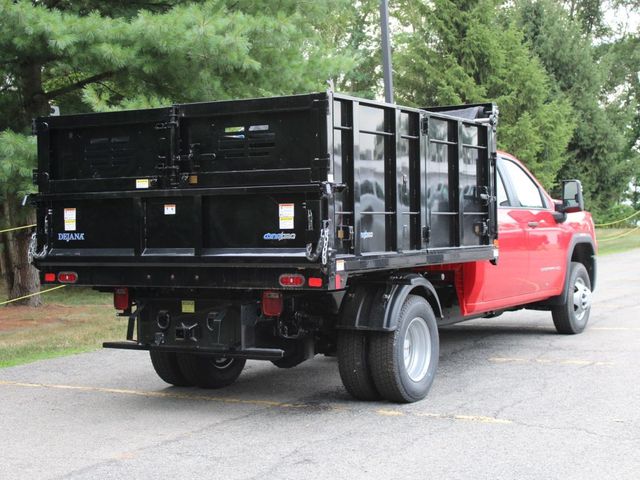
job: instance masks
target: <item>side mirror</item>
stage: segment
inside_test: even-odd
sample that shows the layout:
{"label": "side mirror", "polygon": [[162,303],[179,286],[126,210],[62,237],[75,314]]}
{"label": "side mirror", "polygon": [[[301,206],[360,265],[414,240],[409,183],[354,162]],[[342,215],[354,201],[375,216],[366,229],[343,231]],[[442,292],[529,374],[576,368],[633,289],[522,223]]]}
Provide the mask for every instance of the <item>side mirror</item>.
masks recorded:
{"label": "side mirror", "polygon": [[578,180],[563,180],[562,185],[562,211],[565,213],[570,213],[579,212],[584,210],[584,202],[581,182]]}

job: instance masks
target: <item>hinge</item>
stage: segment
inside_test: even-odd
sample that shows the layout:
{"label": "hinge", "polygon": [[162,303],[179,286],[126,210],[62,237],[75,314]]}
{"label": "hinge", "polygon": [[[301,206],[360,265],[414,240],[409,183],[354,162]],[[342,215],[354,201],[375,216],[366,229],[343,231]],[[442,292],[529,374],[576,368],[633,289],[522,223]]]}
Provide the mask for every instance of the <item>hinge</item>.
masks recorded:
{"label": "hinge", "polygon": [[327,175],[330,169],[330,155],[325,155],[327,156],[313,158],[311,165],[311,177],[312,181],[323,181],[327,179]]}
{"label": "hinge", "polygon": [[155,124],[154,128],[157,130],[171,129],[178,126],[178,122],[175,120],[172,120],[164,122],[159,122]]}
{"label": "hinge", "polygon": [[421,120],[421,130],[422,134],[427,135],[429,134],[429,117],[422,117]]}
{"label": "hinge", "polygon": [[32,181],[33,185],[38,186],[42,186],[46,185],[49,181],[49,176],[48,172],[41,172],[36,169],[35,168],[32,172]]}
{"label": "hinge", "polygon": [[430,226],[426,226],[422,228],[422,237],[424,241],[428,244],[430,240],[430,230],[431,230]]}
{"label": "hinge", "polygon": [[313,104],[313,108],[317,108],[319,110],[324,114],[328,114],[329,112],[329,99],[327,98],[322,98],[318,99],[314,99],[312,102]]}

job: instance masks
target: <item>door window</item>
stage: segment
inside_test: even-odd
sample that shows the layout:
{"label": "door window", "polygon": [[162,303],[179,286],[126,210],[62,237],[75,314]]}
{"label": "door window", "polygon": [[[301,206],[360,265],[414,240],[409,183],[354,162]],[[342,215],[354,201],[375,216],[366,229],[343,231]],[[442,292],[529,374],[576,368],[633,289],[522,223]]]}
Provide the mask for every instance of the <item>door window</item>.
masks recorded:
{"label": "door window", "polygon": [[513,190],[520,204],[520,206],[530,208],[544,208],[545,206],[539,188],[525,171],[512,161],[504,160],[503,165],[512,184]]}
{"label": "door window", "polygon": [[509,206],[510,204],[505,188],[504,183],[502,177],[499,172],[497,175],[497,196],[498,206]]}

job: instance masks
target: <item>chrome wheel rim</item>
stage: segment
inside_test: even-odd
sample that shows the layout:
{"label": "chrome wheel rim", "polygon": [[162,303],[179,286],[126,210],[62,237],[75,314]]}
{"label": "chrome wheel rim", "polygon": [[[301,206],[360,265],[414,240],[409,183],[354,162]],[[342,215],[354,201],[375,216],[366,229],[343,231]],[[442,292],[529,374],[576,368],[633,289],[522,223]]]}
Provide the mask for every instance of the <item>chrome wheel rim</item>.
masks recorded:
{"label": "chrome wheel rim", "polygon": [[582,278],[577,278],[574,285],[573,302],[574,317],[578,321],[582,321],[585,317],[591,306],[591,291]]}
{"label": "chrome wheel rim", "polygon": [[223,357],[217,357],[213,359],[213,366],[218,369],[222,370],[227,368],[232,364],[234,360],[233,358]]}
{"label": "chrome wheel rim", "polygon": [[415,382],[419,382],[425,378],[430,364],[431,356],[431,335],[425,320],[419,317],[415,317],[409,324],[404,336],[403,349],[403,355],[405,371],[411,380]]}

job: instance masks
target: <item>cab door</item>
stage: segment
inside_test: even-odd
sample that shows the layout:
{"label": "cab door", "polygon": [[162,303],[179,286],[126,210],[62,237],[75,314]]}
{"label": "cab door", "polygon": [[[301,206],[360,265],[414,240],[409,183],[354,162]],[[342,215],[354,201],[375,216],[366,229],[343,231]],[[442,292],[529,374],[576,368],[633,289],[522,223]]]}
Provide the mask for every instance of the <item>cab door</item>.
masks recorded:
{"label": "cab door", "polygon": [[526,169],[513,159],[504,156],[500,161],[500,167],[508,182],[517,203],[518,219],[526,233],[526,239],[528,262],[528,279],[525,293],[539,293],[542,298],[544,292],[555,291],[562,282],[564,273],[564,266],[566,261],[562,238],[564,232],[553,216],[553,206],[549,197]]}
{"label": "cab door", "polygon": [[499,259],[495,265],[488,262],[477,262],[476,267],[481,286],[480,303],[476,305],[467,305],[470,312],[487,310],[503,306],[506,299],[519,296],[524,292],[530,292],[533,288],[528,278],[529,256],[526,241],[527,233],[520,209],[517,206],[517,201],[514,194],[506,189],[502,174],[499,169],[497,176],[497,192],[499,236]]}

